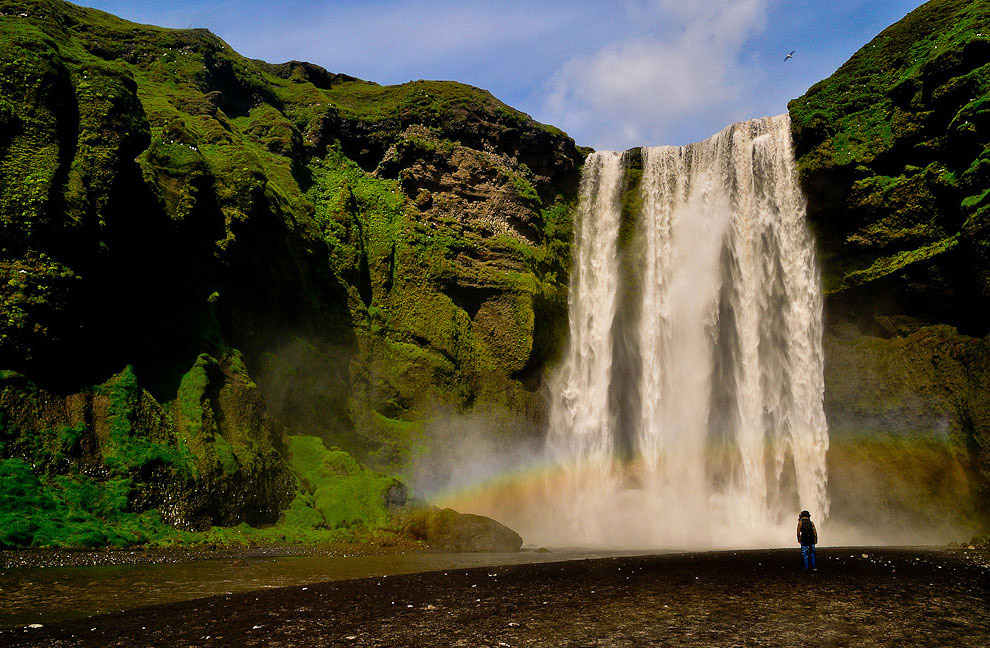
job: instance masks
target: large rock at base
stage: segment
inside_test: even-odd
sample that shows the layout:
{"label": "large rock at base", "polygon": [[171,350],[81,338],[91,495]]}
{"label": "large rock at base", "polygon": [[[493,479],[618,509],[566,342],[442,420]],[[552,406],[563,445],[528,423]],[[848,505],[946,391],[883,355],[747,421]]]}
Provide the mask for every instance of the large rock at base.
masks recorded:
{"label": "large rock at base", "polygon": [[424,541],[435,548],[449,551],[506,553],[519,551],[524,541],[519,534],[491,518],[472,514],[461,514],[449,508],[433,508],[417,511],[409,515],[403,525],[404,530],[413,537]]}

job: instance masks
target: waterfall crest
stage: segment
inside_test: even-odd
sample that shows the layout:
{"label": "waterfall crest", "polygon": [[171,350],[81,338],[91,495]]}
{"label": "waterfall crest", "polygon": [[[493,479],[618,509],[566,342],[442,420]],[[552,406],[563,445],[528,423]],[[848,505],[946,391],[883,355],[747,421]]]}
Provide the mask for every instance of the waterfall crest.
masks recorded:
{"label": "waterfall crest", "polygon": [[[575,258],[569,305],[571,339],[567,355],[554,381],[546,448],[561,470],[550,493],[558,542],[620,546],[738,546],[788,543],[797,511],[807,507],[819,520],[828,516],[826,465],[827,429],[823,409],[822,301],[812,241],[805,222],[805,202],[797,184],[787,115],[738,123],[705,141],[683,147],[646,147],[639,153],[594,152],[586,162],[575,229]],[[637,210],[623,209],[623,195],[638,190]]]}

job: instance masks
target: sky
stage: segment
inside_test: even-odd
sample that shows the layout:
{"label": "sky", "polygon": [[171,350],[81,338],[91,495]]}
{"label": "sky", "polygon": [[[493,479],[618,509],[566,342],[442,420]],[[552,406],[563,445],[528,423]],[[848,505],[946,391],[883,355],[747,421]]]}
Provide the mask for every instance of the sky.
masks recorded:
{"label": "sky", "polygon": [[786,112],[786,103],[829,74],[881,31],[924,2],[918,0],[505,0],[498,2],[467,0],[309,0],[77,0],[78,4],[95,7],[133,21],[177,28],[206,27],[243,55],[272,62],[302,60],[385,85],[419,79],[455,80],[484,88],[509,105],[565,130],[580,144],[614,151],[636,146],[683,144],[704,139],[735,121]]}

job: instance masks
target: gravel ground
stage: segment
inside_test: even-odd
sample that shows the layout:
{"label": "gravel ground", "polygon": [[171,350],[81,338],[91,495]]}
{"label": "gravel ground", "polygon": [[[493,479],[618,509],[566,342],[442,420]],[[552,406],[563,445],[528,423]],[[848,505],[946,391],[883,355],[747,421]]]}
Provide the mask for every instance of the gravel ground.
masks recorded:
{"label": "gravel ground", "polygon": [[797,549],[694,553],[615,558],[426,573],[328,583],[223,596],[152,607],[32,628],[21,628],[0,632],[0,646],[269,646],[486,647],[547,646],[562,647],[717,646],[725,648],[765,646],[898,646],[943,646],[985,648],[990,644],[990,560],[985,552],[898,548],[819,548],[819,572],[803,573]]}
{"label": "gravel ground", "polygon": [[183,563],[201,560],[216,560],[295,556],[324,556],[339,557],[373,555],[429,551],[427,547],[411,540],[387,545],[378,545],[367,543],[337,543],[321,545],[299,545],[221,546],[207,545],[188,547],[147,548],[112,550],[32,549],[0,551],[0,569],[40,567],[70,567],[104,565]]}

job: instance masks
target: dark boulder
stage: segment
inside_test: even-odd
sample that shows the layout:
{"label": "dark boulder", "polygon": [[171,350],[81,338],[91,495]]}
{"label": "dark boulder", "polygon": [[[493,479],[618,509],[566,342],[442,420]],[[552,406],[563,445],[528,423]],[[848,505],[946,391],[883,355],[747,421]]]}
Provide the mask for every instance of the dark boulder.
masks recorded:
{"label": "dark boulder", "polygon": [[435,548],[450,551],[508,553],[519,551],[523,543],[522,537],[514,531],[494,520],[485,516],[459,513],[449,508],[431,508],[419,510],[409,515],[403,525],[404,530],[415,539],[422,540]]}

